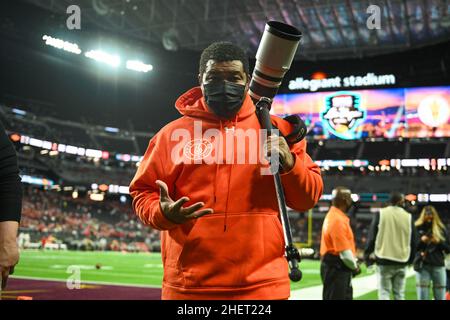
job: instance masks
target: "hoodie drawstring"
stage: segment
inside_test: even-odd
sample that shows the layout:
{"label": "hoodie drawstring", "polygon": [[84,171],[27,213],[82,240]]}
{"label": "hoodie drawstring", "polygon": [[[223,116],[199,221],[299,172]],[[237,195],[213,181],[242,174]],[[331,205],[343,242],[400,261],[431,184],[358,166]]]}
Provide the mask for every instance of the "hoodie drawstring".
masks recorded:
{"label": "hoodie drawstring", "polygon": [[[214,187],[214,204],[216,203],[217,199],[217,194],[216,196],[217,188],[217,180],[219,168],[219,160],[218,155],[222,154],[218,151],[220,150],[216,150],[216,165]],[[220,132],[222,132],[223,126],[223,124],[221,120],[220,122]],[[216,145],[216,147],[220,147],[217,140]]]}
{"label": "hoodie drawstring", "polygon": [[[235,142],[236,134],[235,136],[237,126],[238,118],[237,114],[234,121],[233,130],[233,146],[231,160],[231,164],[230,173],[228,179],[228,186],[227,203],[225,212],[224,223],[224,232],[226,231],[227,227],[227,219],[229,195],[229,192],[231,184],[231,173],[234,163],[235,158],[234,149],[236,146],[236,140]],[[221,131],[222,129],[222,121],[221,123]]]}

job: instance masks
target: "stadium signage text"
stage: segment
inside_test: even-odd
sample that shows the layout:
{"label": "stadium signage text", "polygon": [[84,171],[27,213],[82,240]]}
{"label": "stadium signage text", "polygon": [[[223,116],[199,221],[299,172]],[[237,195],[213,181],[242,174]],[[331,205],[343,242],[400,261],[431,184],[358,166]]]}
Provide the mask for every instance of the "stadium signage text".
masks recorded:
{"label": "stadium signage text", "polygon": [[305,79],[301,77],[297,77],[296,79],[289,81],[288,89],[292,91],[297,90],[305,90],[313,92],[322,89],[334,89],[347,88],[360,87],[377,86],[396,85],[396,78],[394,74],[377,75],[373,73],[368,73],[363,76],[356,76],[352,75],[342,78],[338,76],[332,78],[314,79]]}

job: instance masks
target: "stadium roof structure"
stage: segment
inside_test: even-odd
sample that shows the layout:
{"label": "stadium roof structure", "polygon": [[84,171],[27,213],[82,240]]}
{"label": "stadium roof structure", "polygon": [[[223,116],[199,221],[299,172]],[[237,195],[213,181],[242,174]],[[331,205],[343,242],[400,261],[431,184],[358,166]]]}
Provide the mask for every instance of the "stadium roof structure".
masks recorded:
{"label": "stadium roof structure", "polygon": [[[405,50],[450,40],[450,5],[448,1],[434,0],[377,0],[371,1],[351,0],[225,0],[221,1],[205,0],[107,0],[78,0],[82,13],[82,17],[98,27],[153,43],[163,44],[167,50],[189,49],[197,51],[201,50],[213,41],[224,40],[235,42],[245,48],[252,55],[256,53],[266,21],[277,20],[296,26],[303,31],[304,36],[296,58],[315,60],[363,57]],[[26,0],[29,2],[56,13],[65,14],[67,7],[73,4],[73,0]],[[370,29],[367,24],[369,17],[378,10],[380,14],[380,29]]]}

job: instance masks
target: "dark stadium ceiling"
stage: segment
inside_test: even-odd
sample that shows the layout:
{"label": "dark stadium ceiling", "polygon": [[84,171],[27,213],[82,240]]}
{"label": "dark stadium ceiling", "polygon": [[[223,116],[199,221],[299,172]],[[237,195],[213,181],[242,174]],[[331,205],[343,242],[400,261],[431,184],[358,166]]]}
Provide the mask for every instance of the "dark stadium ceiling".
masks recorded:
{"label": "dark stadium ceiling", "polygon": [[[337,0],[155,0],[26,0],[54,12],[63,14],[69,5],[78,4],[81,9],[82,18],[104,29],[162,45],[169,50],[187,49],[201,50],[213,41],[226,40],[241,44],[252,56],[256,52],[265,24],[269,20],[283,21],[298,27],[304,35],[297,58],[324,59],[362,57],[403,50],[450,40],[450,0],[381,0],[361,1]],[[370,5],[377,5],[381,10],[381,29],[369,30],[366,23],[370,15],[367,10]]]}

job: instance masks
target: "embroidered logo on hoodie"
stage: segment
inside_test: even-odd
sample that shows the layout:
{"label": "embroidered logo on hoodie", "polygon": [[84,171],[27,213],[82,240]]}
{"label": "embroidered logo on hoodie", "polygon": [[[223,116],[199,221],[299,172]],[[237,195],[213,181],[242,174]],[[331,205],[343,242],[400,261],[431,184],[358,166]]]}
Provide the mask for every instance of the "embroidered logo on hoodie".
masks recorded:
{"label": "embroidered logo on hoodie", "polygon": [[185,145],[183,150],[184,154],[188,159],[193,160],[200,160],[204,159],[210,155],[213,147],[212,146],[211,142],[205,139],[194,139],[189,142]]}

